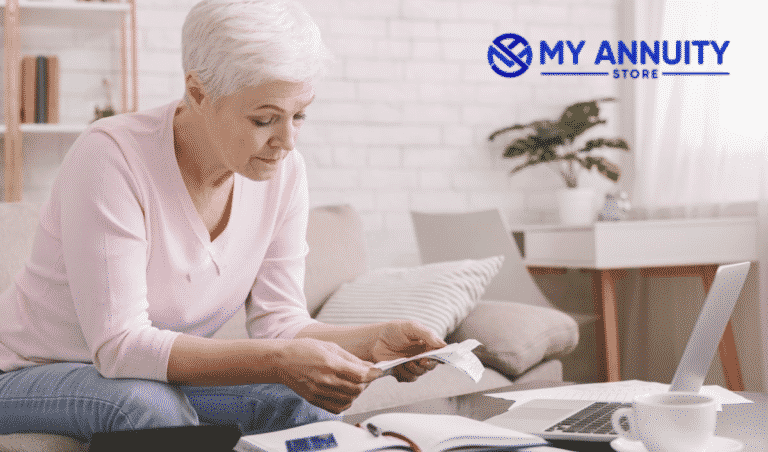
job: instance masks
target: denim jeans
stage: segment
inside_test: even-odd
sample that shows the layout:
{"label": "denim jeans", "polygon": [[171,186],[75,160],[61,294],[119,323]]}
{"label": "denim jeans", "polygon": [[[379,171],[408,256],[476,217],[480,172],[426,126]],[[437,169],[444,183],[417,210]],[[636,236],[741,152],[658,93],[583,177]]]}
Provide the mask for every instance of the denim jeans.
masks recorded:
{"label": "denim jeans", "polygon": [[88,443],[93,433],[146,428],[208,424],[219,425],[238,425],[245,434],[273,431],[322,420],[338,419],[338,416],[312,405],[285,386],[278,384],[260,384],[233,386],[205,387],[179,386],[150,380],[132,379],[108,379],[101,376],[93,365],[80,363],[59,363],[31,367],[0,374],[0,434],[30,432],[65,435]]}

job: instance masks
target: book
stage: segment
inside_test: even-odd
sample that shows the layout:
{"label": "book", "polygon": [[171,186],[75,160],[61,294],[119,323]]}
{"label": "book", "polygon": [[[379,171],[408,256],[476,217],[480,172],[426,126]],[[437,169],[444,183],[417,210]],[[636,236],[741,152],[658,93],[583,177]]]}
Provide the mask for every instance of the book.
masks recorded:
{"label": "book", "polygon": [[47,123],[55,124],[59,122],[59,63],[58,56],[47,56],[47,67],[46,82],[47,102],[46,115]]}
{"label": "book", "polygon": [[20,118],[20,123],[31,123],[35,122],[35,105],[36,61],[36,56],[26,55],[22,57],[21,66],[21,82],[20,93],[21,97],[20,102],[21,111]]}
{"label": "book", "polygon": [[35,92],[35,110],[34,123],[46,123],[46,104],[47,98],[46,89],[47,65],[45,56],[36,56],[36,69]]}
{"label": "book", "polygon": [[429,452],[470,451],[482,452],[499,451],[518,451],[526,448],[549,445],[546,440],[533,435],[455,415],[408,413],[385,413],[372,416],[357,426],[340,421],[323,421],[275,432],[242,436],[233,450],[240,452],[313,452],[327,449],[348,452],[367,452],[397,450]]}

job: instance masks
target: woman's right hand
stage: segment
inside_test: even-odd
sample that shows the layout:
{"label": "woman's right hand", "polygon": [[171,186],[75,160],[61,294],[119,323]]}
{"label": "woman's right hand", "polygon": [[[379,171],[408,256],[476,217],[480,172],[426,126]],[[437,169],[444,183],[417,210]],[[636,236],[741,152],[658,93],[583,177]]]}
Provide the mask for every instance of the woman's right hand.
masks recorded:
{"label": "woman's right hand", "polygon": [[287,341],[280,354],[277,365],[281,383],[289,387],[309,402],[328,411],[337,414],[349,407],[355,398],[367,387],[369,383],[382,375],[382,371],[369,362],[360,359],[334,343],[308,338],[301,338]]}

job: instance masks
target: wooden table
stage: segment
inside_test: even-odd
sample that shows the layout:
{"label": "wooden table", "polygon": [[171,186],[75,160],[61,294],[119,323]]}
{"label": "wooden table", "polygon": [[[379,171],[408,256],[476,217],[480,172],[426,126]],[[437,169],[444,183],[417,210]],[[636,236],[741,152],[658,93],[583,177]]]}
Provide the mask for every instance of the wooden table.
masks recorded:
{"label": "wooden table", "polygon": [[[592,272],[594,306],[600,321],[596,322],[599,360],[604,364],[604,381],[620,381],[619,344],[617,314],[616,279],[624,276],[628,268],[639,268],[642,276],[651,277],[697,276],[702,279],[705,293],[709,292],[718,264],[757,260],[757,223],[754,217],[734,217],[732,218],[601,222],[582,226],[544,225],[523,225],[512,229],[523,232],[524,263],[532,274],[564,273],[568,267]],[[720,344],[719,351],[728,388],[737,392],[744,389],[731,323],[729,321]]]}
{"label": "wooden table", "polygon": [[[517,384],[506,387],[450,397],[438,398],[390,408],[344,416],[342,421],[354,424],[362,421],[374,415],[387,412],[402,412],[459,415],[481,421],[505,412],[512,405],[511,401],[486,396],[487,393],[516,391],[568,385],[573,383],[544,381]],[[768,395],[763,393],[741,392],[739,394],[754,402],[750,404],[723,405],[723,410],[717,413],[716,435],[739,439],[745,444],[744,452],[763,452],[768,450],[768,433],[765,427],[765,419],[768,419]],[[608,443],[589,443],[574,441],[551,441],[554,447],[583,452],[615,452]]]}

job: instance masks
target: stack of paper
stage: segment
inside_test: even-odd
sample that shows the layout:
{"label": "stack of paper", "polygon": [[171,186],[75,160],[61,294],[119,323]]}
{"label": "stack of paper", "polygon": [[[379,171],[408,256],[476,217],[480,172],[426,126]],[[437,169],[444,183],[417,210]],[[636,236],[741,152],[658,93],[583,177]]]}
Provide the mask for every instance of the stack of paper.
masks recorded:
{"label": "stack of paper", "polygon": [[[646,394],[668,392],[670,385],[654,382],[648,382],[637,380],[629,380],[617,382],[584,384],[541,389],[488,394],[488,396],[515,401],[516,404],[535,399],[563,399],[630,403],[635,396]],[[702,386],[701,393],[710,395],[716,398],[720,405],[725,404],[751,403],[753,402],[735,393],[716,385]],[[719,405],[717,410],[722,410]]]}

